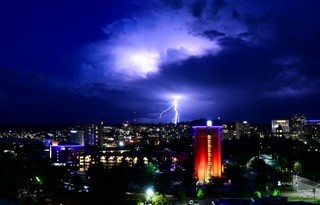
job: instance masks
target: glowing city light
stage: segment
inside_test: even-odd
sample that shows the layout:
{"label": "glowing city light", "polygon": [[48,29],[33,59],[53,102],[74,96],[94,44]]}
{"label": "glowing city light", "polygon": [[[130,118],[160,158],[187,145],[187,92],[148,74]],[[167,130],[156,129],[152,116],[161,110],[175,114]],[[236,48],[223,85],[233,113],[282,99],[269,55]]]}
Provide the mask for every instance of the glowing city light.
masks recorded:
{"label": "glowing city light", "polygon": [[175,114],[173,120],[172,118],[172,122],[176,125],[179,121],[179,115],[178,108],[179,110],[178,103],[178,99],[181,97],[177,96],[176,96],[174,100],[171,104],[166,110],[162,111],[159,117],[160,118],[161,118],[163,114],[167,112],[171,109],[173,109]]}
{"label": "glowing city light", "polygon": [[146,191],[146,196],[148,197],[152,197],[154,194],[154,190],[153,189],[149,187]]}

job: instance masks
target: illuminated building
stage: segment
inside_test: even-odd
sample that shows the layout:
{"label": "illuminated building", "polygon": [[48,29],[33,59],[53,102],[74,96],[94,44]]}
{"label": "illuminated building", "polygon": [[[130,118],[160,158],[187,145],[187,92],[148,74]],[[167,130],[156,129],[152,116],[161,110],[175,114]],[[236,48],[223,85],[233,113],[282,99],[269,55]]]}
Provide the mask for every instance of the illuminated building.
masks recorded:
{"label": "illuminated building", "polygon": [[308,142],[306,141],[310,141],[319,140],[320,138],[320,120],[318,119],[306,119],[304,122],[304,126],[303,141]]}
{"label": "illuminated building", "polygon": [[103,126],[103,122],[99,123],[101,124],[92,124],[86,125],[85,134],[85,145],[92,146],[96,146],[101,147],[102,145],[102,138]]}
{"label": "illuminated building", "polygon": [[283,130],[281,125],[278,125],[278,126],[276,130],[276,136],[278,137],[282,137],[283,135]]}
{"label": "illuminated building", "polygon": [[237,121],[236,124],[236,138],[239,139],[241,137],[246,136],[250,136],[251,130],[250,123],[246,122],[248,121],[243,121],[241,122]]}
{"label": "illuminated building", "polygon": [[223,126],[222,133],[222,140],[227,139],[229,139],[227,140],[231,139],[236,136],[236,131],[235,127],[236,128],[234,123],[226,123],[221,126]]}
{"label": "illuminated building", "polygon": [[84,131],[78,130],[76,130],[72,129],[71,131],[70,129],[69,138],[69,143],[75,144],[84,145]]}
{"label": "illuminated building", "polygon": [[306,116],[302,114],[303,115],[299,115],[295,114],[295,116],[294,114],[291,120],[292,123],[291,128],[291,132],[298,137],[302,135],[303,135],[304,131],[304,128],[305,122],[307,118]]}
{"label": "illuminated building", "polygon": [[195,126],[193,127],[195,139],[195,177],[202,183],[209,180],[212,177],[221,177],[222,168],[221,161],[221,136],[222,126],[212,126],[212,122],[208,121],[206,126]]}
{"label": "illuminated building", "polygon": [[290,131],[289,124],[289,120],[272,120],[272,133],[276,133],[278,126],[281,125],[283,132],[284,133],[289,133]]}
{"label": "illuminated building", "polygon": [[79,167],[79,161],[77,158],[78,155],[85,152],[85,146],[81,145],[51,145],[50,148],[50,158],[54,166],[62,166],[75,167]]}

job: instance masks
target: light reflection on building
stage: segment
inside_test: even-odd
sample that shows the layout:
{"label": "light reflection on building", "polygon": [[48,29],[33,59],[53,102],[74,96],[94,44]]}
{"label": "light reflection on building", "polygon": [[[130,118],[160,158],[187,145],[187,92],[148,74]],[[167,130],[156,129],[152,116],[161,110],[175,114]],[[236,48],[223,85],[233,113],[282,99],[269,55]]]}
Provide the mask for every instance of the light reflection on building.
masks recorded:
{"label": "light reflection on building", "polygon": [[195,139],[195,177],[202,183],[208,181],[212,177],[221,177],[222,168],[221,161],[221,136],[222,126],[195,126],[193,127]]}
{"label": "light reflection on building", "polygon": [[110,148],[106,148],[97,150],[93,149],[91,150],[84,146],[78,145],[50,145],[50,153],[52,164],[55,166],[65,166],[73,169],[74,170],[84,171],[88,170],[90,166],[96,164],[100,164],[106,167],[112,167],[124,163],[130,166],[136,165],[139,161],[143,164],[147,165],[151,162],[171,162],[173,168],[174,169],[170,171],[174,171],[176,167],[179,167],[181,162],[185,161],[187,158],[184,154],[175,152],[168,151],[156,152],[148,156],[142,156],[138,153],[133,152],[129,149]]}

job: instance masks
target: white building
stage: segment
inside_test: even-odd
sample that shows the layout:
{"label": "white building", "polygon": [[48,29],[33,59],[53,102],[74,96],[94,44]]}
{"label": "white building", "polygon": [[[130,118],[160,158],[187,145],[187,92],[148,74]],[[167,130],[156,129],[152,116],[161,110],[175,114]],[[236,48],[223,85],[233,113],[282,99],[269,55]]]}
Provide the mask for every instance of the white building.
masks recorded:
{"label": "white building", "polygon": [[284,133],[288,133],[290,132],[289,121],[290,120],[272,120],[271,124],[272,128],[271,126],[272,133],[276,133],[277,129],[279,126],[280,125],[281,125],[283,132]]}

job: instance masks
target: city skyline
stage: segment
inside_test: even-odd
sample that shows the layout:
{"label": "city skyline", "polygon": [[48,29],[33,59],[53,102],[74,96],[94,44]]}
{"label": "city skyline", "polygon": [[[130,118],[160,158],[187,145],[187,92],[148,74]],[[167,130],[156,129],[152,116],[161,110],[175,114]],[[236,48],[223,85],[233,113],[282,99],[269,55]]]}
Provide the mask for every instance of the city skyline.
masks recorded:
{"label": "city skyline", "polygon": [[[104,121],[108,123],[117,123],[127,121],[163,123],[171,123],[178,109],[180,122],[185,122],[201,118],[212,119],[219,117],[226,121],[247,120],[252,122],[267,123],[275,119],[289,119],[295,114],[304,114],[309,118],[320,118],[320,112],[317,106],[320,102],[319,91],[320,87],[319,58],[320,48],[319,1],[261,1],[257,2],[232,0],[190,1],[177,0],[171,1],[165,0],[139,1],[125,0],[113,2],[93,0],[80,2],[76,1],[60,2],[53,1],[39,2],[0,2],[0,20],[2,27],[0,46],[0,123],[82,123]],[[178,97],[178,105],[175,109],[166,111]]]}

